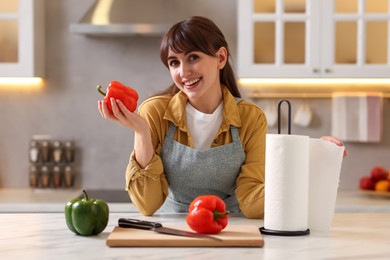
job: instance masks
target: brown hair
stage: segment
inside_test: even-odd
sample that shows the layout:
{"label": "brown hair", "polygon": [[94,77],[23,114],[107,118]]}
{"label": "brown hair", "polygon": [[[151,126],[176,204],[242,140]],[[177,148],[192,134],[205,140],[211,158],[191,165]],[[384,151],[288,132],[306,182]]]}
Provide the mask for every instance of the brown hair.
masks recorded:
{"label": "brown hair", "polygon": [[[216,52],[222,47],[226,47],[228,61],[224,67],[220,72],[220,82],[227,87],[233,96],[237,97],[241,97],[233,70],[229,62],[230,52],[227,43],[223,34],[213,21],[207,18],[199,16],[194,16],[177,23],[166,33],[162,40],[160,48],[160,56],[161,60],[166,67],[168,67],[168,53],[170,48],[177,53],[187,53],[193,51],[199,51],[211,56],[215,56]],[[158,94],[165,94],[172,95],[176,94],[180,90],[173,84],[168,88]]]}

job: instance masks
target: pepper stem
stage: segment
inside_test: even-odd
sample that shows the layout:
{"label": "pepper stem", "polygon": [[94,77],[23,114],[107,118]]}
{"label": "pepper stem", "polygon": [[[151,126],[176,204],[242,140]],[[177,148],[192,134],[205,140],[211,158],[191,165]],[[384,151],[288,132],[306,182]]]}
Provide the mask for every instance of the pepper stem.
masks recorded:
{"label": "pepper stem", "polygon": [[84,195],[86,201],[88,201],[89,198],[87,193],[84,189],[83,191]]}
{"label": "pepper stem", "polygon": [[222,212],[217,211],[219,210],[214,210],[213,212],[214,216],[214,220],[218,220],[222,217],[224,217],[230,213],[228,211]]}
{"label": "pepper stem", "polygon": [[107,94],[102,90],[101,91],[102,86],[100,85],[98,85],[97,88],[98,92],[104,96]]}

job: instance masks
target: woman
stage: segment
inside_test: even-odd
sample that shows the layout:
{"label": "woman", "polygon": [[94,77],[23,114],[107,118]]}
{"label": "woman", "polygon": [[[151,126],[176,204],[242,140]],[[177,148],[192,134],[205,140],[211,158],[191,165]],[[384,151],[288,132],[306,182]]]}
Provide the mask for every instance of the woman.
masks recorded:
{"label": "woman", "polygon": [[[134,147],[126,172],[126,186],[133,203],[144,215],[152,215],[156,212],[186,212],[191,201],[199,195],[212,194],[219,196],[224,200],[230,212],[242,212],[247,218],[262,218],[264,211],[264,184],[265,138],[267,131],[267,124],[265,115],[259,107],[241,98],[229,59],[230,55],[228,45],[221,31],[211,20],[203,17],[192,17],[174,25],[163,38],[160,50],[161,60],[169,70],[174,84],[164,92],[145,101],[139,106],[138,114],[129,112],[119,100],[111,100],[114,115],[110,115],[104,102],[100,101],[98,106],[102,116],[130,128],[135,132]],[[342,145],[340,141],[328,136],[327,139]]]}

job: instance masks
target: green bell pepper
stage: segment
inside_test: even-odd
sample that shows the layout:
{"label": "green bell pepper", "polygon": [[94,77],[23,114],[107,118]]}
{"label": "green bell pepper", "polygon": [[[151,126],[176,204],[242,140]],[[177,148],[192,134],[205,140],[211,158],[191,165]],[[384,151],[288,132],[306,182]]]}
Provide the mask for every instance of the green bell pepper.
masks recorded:
{"label": "green bell pepper", "polygon": [[86,196],[82,199],[78,198],[71,199],[65,206],[65,211],[66,223],[69,229],[76,234],[85,236],[96,235],[102,232],[106,227],[108,223],[109,215],[109,208],[107,204],[104,200],[96,199],[89,199],[87,194],[85,190],[83,190],[84,196]]}

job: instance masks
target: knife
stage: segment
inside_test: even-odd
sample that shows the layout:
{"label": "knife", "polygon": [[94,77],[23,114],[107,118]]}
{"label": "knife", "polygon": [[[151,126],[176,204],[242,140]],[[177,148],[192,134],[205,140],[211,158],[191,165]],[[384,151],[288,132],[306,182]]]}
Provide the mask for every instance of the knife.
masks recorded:
{"label": "knife", "polygon": [[204,234],[194,232],[186,231],[170,228],[164,227],[161,223],[129,218],[119,218],[118,223],[119,227],[128,228],[132,228],[148,230],[154,231],[159,233],[172,235],[189,237],[200,238],[205,238],[220,241],[222,241],[222,239],[212,236]]}

